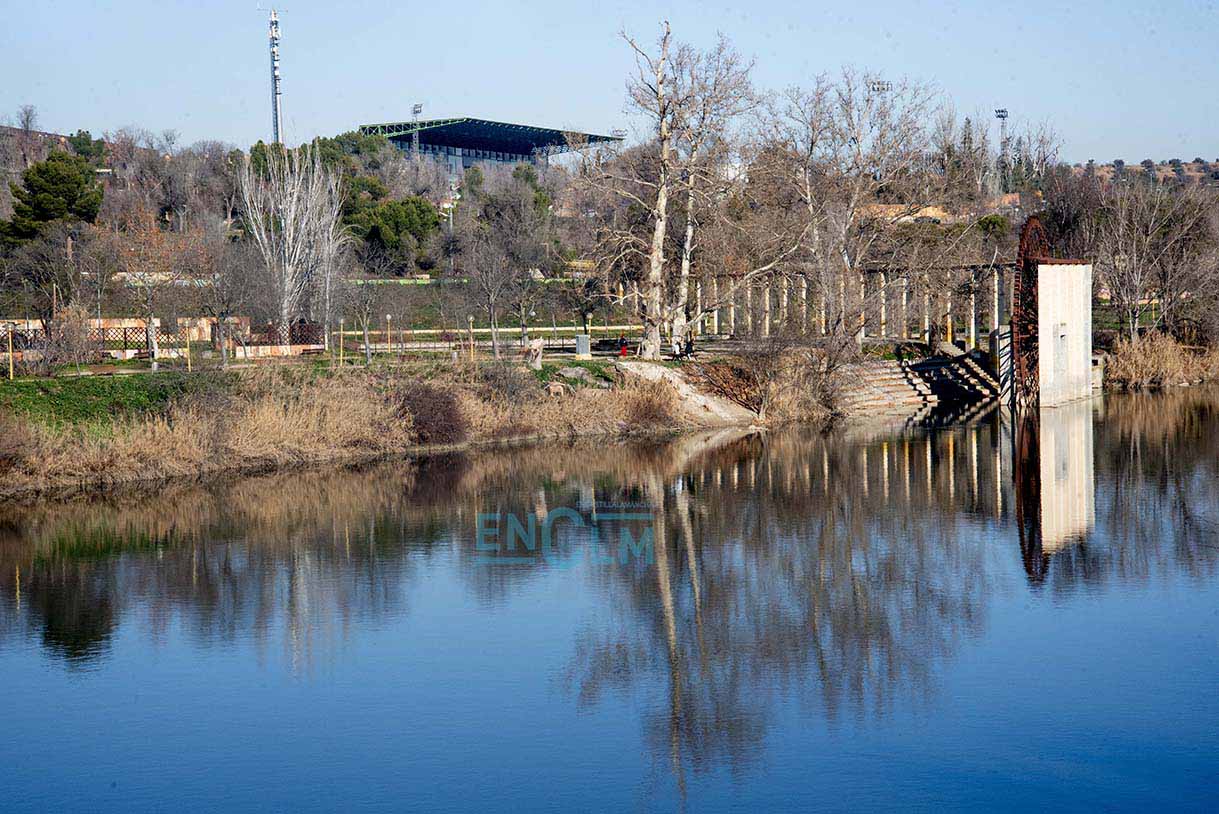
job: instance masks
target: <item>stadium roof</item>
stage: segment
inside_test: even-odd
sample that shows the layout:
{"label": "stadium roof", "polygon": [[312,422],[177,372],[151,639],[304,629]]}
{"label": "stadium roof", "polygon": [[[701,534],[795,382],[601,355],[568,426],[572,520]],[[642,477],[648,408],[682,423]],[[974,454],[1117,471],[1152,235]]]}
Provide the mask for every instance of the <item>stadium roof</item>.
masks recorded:
{"label": "stadium roof", "polygon": [[589,143],[601,143],[623,140],[618,136],[609,136],[492,121],[468,117],[453,118],[361,125],[359,129],[361,133],[385,136],[394,141],[409,141],[417,129],[421,145],[425,144],[528,155],[538,152],[552,154],[569,150],[569,135],[577,136],[577,140]]}

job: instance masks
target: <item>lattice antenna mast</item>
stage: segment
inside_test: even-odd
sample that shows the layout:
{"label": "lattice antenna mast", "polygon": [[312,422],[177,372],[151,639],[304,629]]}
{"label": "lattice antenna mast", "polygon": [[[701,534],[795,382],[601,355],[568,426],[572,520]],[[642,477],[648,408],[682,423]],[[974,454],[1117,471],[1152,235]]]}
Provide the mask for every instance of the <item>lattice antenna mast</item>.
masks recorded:
{"label": "lattice antenna mast", "polygon": [[281,36],[277,11],[271,8],[269,19],[269,39],[271,74],[273,143],[281,143],[281,80],[279,48]]}

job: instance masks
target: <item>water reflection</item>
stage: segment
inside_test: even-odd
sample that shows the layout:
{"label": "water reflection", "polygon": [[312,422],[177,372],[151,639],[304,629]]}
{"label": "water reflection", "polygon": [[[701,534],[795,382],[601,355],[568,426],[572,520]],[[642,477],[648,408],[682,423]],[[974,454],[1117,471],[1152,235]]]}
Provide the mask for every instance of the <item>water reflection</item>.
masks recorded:
{"label": "water reflection", "polygon": [[[681,785],[691,773],[724,766],[740,770],[758,760],[784,700],[793,700],[830,723],[843,717],[884,718],[896,705],[935,695],[938,677],[964,640],[984,634],[994,599],[1013,589],[1012,575],[1052,593],[1173,573],[1212,578],[1219,558],[1219,422],[1214,394],[1191,390],[1156,399],[1114,399],[1047,410],[1015,430],[996,411],[936,432],[917,427],[857,428],[830,436],[801,429],[765,435],[728,430],[655,444],[549,446],[381,465],[338,473],[295,473],[57,506],[8,508],[0,524],[0,655],[29,641],[70,669],[104,666],[124,629],[155,640],[177,624],[196,648],[216,649],[251,640],[295,674],[341,657],[353,631],[407,617],[427,578],[450,573],[481,609],[498,608],[537,584],[580,579],[592,601],[574,620],[547,620],[566,665],[557,678],[571,704],[593,710],[611,697],[637,698],[645,741]],[[475,544],[476,514],[490,512],[542,516],[557,506],[592,510],[608,504],[646,504],[654,515],[655,558],[613,567],[573,567],[543,558],[511,568],[482,565]]]}
{"label": "water reflection", "polygon": [[1045,580],[1052,556],[1072,546],[1086,545],[1088,535],[1095,525],[1095,497],[1093,409],[1100,402],[1076,401],[1056,407],[1042,407],[1036,412],[1021,416],[1015,439],[1016,458],[1013,474],[1016,485],[1016,511],[1024,566],[1031,582],[1039,584]]}

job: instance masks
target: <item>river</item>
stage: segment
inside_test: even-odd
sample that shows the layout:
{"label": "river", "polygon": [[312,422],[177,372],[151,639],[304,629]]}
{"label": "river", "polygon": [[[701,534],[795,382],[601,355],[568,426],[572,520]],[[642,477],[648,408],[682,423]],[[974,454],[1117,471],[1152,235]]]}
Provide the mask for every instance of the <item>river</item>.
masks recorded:
{"label": "river", "polygon": [[6,701],[0,741],[0,809],[5,811],[678,810],[1077,808],[1214,810],[1219,745],[1219,393],[1194,389],[1158,396],[1109,397],[1048,411],[1017,428],[995,411],[945,426],[857,426],[827,434],[800,429],[761,434],[732,430],[643,443],[584,442],[470,453],[350,469],[222,480],[64,503],[0,509],[0,676]]}

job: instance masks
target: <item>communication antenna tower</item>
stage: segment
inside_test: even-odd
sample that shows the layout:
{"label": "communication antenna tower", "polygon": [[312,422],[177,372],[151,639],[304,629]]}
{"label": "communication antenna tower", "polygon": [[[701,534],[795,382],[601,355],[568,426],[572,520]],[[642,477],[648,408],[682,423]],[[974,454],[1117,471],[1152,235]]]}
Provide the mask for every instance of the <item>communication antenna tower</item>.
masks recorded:
{"label": "communication antenna tower", "polygon": [[269,22],[269,39],[271,72],[273,143],[281,143],[281,79],[279,49],[279,45],[281,37],[277,12],[273,7],[270,11]]}

